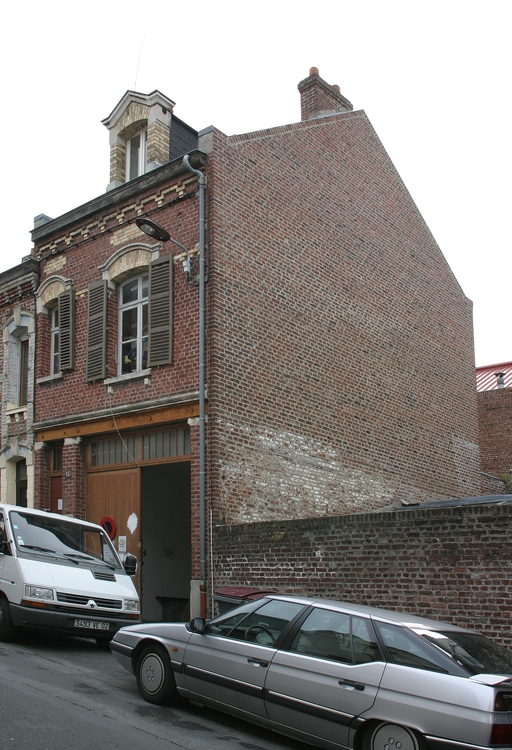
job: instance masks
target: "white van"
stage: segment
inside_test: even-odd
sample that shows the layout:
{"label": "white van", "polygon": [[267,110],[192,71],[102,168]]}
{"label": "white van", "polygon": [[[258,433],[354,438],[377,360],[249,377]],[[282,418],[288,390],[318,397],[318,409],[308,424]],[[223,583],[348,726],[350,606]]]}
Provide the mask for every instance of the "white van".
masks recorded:
{"label": "white van", "polygon": [[117,630],[140,619],[139,598],[130,576],[135,574],[136,558],[128,555],[123,565],[110,539],[101,526],[65,516],[6,504],[0,504],[0,642],[13,639],[16,628],[29,628],[95,638],[99,646],[106,646]]}

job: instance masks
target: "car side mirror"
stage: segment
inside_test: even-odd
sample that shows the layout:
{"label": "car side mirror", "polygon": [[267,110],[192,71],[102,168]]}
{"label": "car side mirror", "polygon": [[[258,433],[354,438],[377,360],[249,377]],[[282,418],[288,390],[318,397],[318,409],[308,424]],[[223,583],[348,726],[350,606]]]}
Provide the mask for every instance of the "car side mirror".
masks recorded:
{"label": "car side mirror", "polygon": [[131,555],[127,555],[127,556],[123,564],[126,573],[130,576],[135,575],[137,566],[137,560],[135,556]]}
{"label": "car side mirror", "polygon": [[206,619],[201,617],[194,617],[190,622],[190,628],[193,632],[201,634],[205,632],[206,626]]}

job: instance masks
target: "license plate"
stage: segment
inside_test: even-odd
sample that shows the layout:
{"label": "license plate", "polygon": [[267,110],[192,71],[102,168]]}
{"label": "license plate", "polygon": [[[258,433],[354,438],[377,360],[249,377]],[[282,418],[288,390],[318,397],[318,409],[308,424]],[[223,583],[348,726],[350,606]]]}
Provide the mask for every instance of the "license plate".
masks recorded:
{"label": "license plate", "polygon": [[80,628],[94,629],[103,630],[109,630],[109,623],[104,622],[92,621],[88,620],[76,619],[73,626]]}

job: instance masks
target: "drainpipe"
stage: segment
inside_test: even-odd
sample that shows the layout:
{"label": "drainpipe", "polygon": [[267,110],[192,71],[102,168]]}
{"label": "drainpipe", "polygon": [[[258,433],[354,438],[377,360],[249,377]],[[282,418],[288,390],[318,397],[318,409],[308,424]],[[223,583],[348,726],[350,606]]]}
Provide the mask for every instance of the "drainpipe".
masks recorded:
{"label": "drainpipe", "polygon": [[205,181],[204,174],[190,165],[188,154],[184,156],[183,162],[189,171],[197,175],[199,182],[200,213],[199,224],[199,451],[200,473],[199,477],[200,483],[200,617],[206,617],[206,500],[205,496],[206,480],[206,441],[205,418]]}

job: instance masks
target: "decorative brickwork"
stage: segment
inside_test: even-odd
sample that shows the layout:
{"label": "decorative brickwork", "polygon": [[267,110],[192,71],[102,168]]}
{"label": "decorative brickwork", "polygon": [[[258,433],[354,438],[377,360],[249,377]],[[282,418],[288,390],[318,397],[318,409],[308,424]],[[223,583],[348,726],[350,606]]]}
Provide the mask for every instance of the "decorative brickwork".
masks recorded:
{"label": "decorative brickwork", "polygon": [[432,509],[278,522],[216,528],[214,532],[214,574],[216,586],[246,585],[286,593],[335,598],[440,619],[477,630],[512,648],[510,625],[512,614],[512,564],[510,554],[510,536],[512,532],[512,506],[485,505],[462,508]]}

